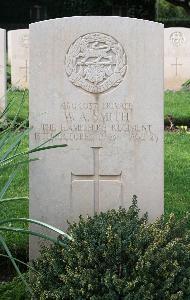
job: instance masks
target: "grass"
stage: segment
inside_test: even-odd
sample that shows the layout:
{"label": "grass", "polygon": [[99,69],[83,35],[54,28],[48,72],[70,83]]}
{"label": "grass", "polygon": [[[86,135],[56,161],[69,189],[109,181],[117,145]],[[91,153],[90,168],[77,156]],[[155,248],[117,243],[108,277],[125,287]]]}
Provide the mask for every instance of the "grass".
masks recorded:
{"label": "grass", "polygon": [[[182,133],[172,132],[165,132],[165,215],[168,216],[172,211],[179,218],[183,216],[186,212],[190,210],[190,153],[189,149],[190,141],[190,134],[186,132]],[[165,95],[165,116],[169,114],[173,116],[175,125],[185,125],[189,124],[190,114],[190,92],[167,92]],[[5,234],[6,241],[14,256],[21,260],[26,261],[28,257],[28,236],[9,232]],[[10,188],[4,197],[28,196],[29,190],[28,165],[25,165],[17,175]],[[25,288],[19,278],[15,278],[13,281],[2,284],[0,284],[0,299],[26,299],[27,295]],[[13,217],[28,217],[28,201],[19,201],[8,204],[1,204],[0,209],[0,219],[5,219]],[[9,91],[8,96],[8,101],[16,97],[19,101],[23,96],[26,100],[18,121],[21,122],[28,117],[28,92],[13,91]],[[4,280],[11,279],[14,274],[14,270],[7,259],[0,258],[1,279]],[[0,174],[0,191],[9,176],[9,171]],[[11,109],[8,116],[9,119],[13,119],[17,108],[16,100],[15,103]],[[25,150],[28,146],[28,138],[26,138],[23,143],[20,150]],[[166,117],[164,122],[167,123]],[[2,275],[6,277],[3,279]]]}
{"label": "grass", "polygon": [[[171,212],[173,212],[180,218],[186,211],[190,211],[190,163],[189,154],[190,134],[186,133],[171,133],[167,132],[165,135],[165,212],[167,216]],[[190,92],[165,92],[165,114],[172,114],[177,119],[183,121],[190,119]],[[11,187],[7,193],[6,197],[27,196],[29,188],[28,185],[28,166],[25,166],[15,179]],[[28,203],[23,201],[18,201],[18,203],[1,205],[0,210],[0,218],[17,217],[28,216]],[[28,248],[28,239],[26,235],[7,233],[6,236],[6,241],[16,255],[20,254],[21,256],[25,253],[26,255]],[[28,115],[28,91],[24,95],[26,100],[20,116],[20,120],[24,120]],[[19,99],[23,96],[23,92],[17,91],[9,91],[8,99],[15,97]],[[8,172],[0,175],[0,190],[8,175]],[[9,114],[9,118],[12,119],[17,108],[15,103]],[[22,146],[24,150],[28,145],[27,138]]]}
{"label": "grass", "polygon": [[[4,196],[4,198],[8,198],[20,196],[28,196],[29,191],[28,174],[28,165],[24,164],[17,174],[10,187]],[[0,219],[7,219],[13,217],[21,217],[28,216],[28,203],[25,199],[25,201],[13,201],[15,202],[1,204],[0,209]],[[22,256],[27,254],[28,236],[15,233],[8,232],[4,234],[8,245],[16,256],[18,253]],[[5,184],[12,170],[9,169],[0,174],[0,191]],[[26,137],[20,148],[21,151],[28,149],[28,140]]]}
{"label": "grass", "polygon": [[29,93],[26,89],[26,91],[22,91],[16,90],[15,91],[9,90],[7,95],[8,103],[12,100],[14,99],[14,103],[9,110],[8,115],[8,119],[13,120],[15,116],[15,114],[18,108],[18,102],[19,102],[23,99],[24,101],[21,112],[20,113],[17,120],[20,123],[26,119],[28,118],[29,107],[29,103],[28,99],[29,97]]}
{"label": "grass", "polygon": [[165,93],[164,110],[165,122],[168,126],[169,123],[167,119],[167,115],[171,115],[174,119],[174,125],[186,125],[190,127],[190,91],[182,91],[174,92],[170,91]]}
{"label": "grass", "polygon": [[[172,133],[166,132],[165,135],[165,213],[167,215],[173,212],[179,217],[180,217],[190,210],[190,161],[189,156],[190,134],[186,133]],[[25,166],[15,179],[11,187],[7,193],[7,197],[23,196],[28,195],[28,166]],[[18,201],[18,203],[6,204],[1,205],[0,218],[17,217],[28,216],[28,203],[24,201]],[[22,255],[27,252],[28,246],[28,239],[25,235],[8,233],[6,235],[6,241],[16,255]],[[8,175],[8,172],[0,176],[0,190]],[[23,149],[29,145],[27,139],[23,145]]]}
{"label": "grass", "polygon": [[189,149],[190,141],[190,134],[186,133],[171,133],[167,132],[169,133],[165,133],[165,212],[167,216],[170,212],[174,212],[177,217],[182,217],[188,210],[190,213],[190,147]]}
{"label": "grass", "polygon": [[[11,299],[19,300],[23,300],[30,299],[29,295],[28,294],[25,290],[25,288],[23,284],[19,278],[17,277],[16,277],[10,282],[5,282],[2,284],[0,284],[0,299],[3,300],[13,300]],[[28,279],[27,275],[24,275],[26,279],[27,281]]]}

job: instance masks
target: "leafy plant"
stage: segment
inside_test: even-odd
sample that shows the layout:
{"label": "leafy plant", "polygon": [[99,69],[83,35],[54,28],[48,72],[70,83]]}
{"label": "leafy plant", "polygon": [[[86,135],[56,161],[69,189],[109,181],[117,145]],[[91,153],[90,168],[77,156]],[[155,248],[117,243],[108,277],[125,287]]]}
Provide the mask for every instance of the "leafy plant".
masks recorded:
{"label": "leafy plant", "polygon": [[190,88],[190,80],[187,80],[186,82],[182,84],[182,90],[188,90],[189,92]]}
{"label": "leafy plant", "polygon": [[127,212],[125,209],[113,210],[85,219],[80,217],[79,223],[71,224],[68,230],[68,234],[72,236],[74,240],[72,243],[65,241],[65,247],[54,245],[50,247],[44,247],[41,253],[41,257],[35,262],[34,266],[38,273],[34,274],[33,283],[33,287],[36,297],[41,300],[48,299],[56,300],[69,299],[89,299],[93,300],[97,299],[138,299],[150,300],[171,299],[190,299],[190,233],[187,228],[189,220],[189,216],[178,222],[172,214],[167,222],[163,217],[152,224],[148,223],[147,215],[140,217],[136,197],[134,197],[132,205]]}
{"label": "leafy plant", "polygon": [[[11,299],[18,300],[27,300],[31,299],[30,294],[27,293],[25,289],[25,287],[20,279],[21,278],[16,277],[10,282],[5,282],[0,285],[0,299],[3,300],[13,300]],[[25,274],[24,273],[24,277],[27,282],[29,279],[27,275]]]}
{"label": "leafy plant", "polygon": [[[20,151],[20,148],[24,139],[29,133],[32,129],[27,127],[28,121],[29,120],[25,120],[20,123],[17,122],[20,113],[24,102],[24,93],[20,103],[16,103],[18,108],[14,118],[10,123],[6,118],[7,115],[12,106],[16,104],[14,98],[7,106],[4,112],[0,113],[0,170],[1,174],[5,171],[10,170],[10,174],[8,179],[3,187],[0,191],[0,205],[1,205],[7,202],[22,201],[28,200],[28,197],[23,197],[23,196],[11,198],[5,198],[6,193],[14,179],[17,175],[20,170],[24,165],[37,160],[36,158],[29,158],[29,154],[60,147],[64,147],[67,145],[49,145],[49,143],[54,137],[50,139],[38,146],[29,150],[27,149],[24,151]],[[60,230],[56,228],[45,223],[27,218],[10,218],[6,219],[0,220],[0,244],[2,245],[7,256],[11,261],[16,271],[29,292],[33,294],[32,290],[26,281],[24,276],[22,275],[18,266],[16,260],[12,255],[3,235],[3,233],[8,231],[15,232],[19,232],[23,234],[28,234],[40,237],[58,244],[64,244],[60,240],[49,235],[47,235],[26,229],[19,226],[19,228],[11,225],[20,222],[18,223],[34,223],[42,227],[44,227],[54,231],[59,235],[64,236],[70,240],[71,240],[71,237]],[[59,133],[55,135],[56,137]]]}

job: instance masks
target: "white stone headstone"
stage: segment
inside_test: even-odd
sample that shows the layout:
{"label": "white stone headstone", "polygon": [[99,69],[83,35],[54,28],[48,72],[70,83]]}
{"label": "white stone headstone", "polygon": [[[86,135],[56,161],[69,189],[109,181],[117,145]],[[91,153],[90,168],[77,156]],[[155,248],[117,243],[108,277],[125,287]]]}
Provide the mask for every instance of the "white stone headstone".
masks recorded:
{"label": "white stone headstone", "polygon": [[11,65],[11,36],[12,32],[15,32],[13,31],[8,31],[7,34],[7,48],[8,52],[7,50],[8,56],[8,64]]}
{"label": "white stone headstone", "polygon": [[0,29],[0,112],[1,112],[5,109],[6,103],[6,32],[4,29]]}
{"label": "white stone headstone", "polygon": [[13,87],[20,89],[26,89],[28,88],[29,62],[29,30],[27,29],[21,29],[17,30],[14,30],[9,33],[10,34],[9,45],[11,46],[10,50],[11,59],[10,57],[11,65],[11,82]]}
{"label": "white stone headstone", "polygon": [[165,90],[180,90],[183,83],[190,79],[190,28],[171,27],[173,28],[166,28],[164,31],[164,62],[164,86]]}
{"label": "white stone headstone", "polygon": [[[72,17],[41,22],[30,25],[30,125],[34,128],[30,136],[30,148],[35,147],[51,137],[61,131],[60,135],[54,140],[54,144],[66,143],[68,147],[43,152],[36,154],[41,160],[30,165],[30,217],[49,223],[63,229],[67,229],[67,221],[77,220],[80,215],[89,215],[121,206],[128,208],[131,203],[133,194],[138,195],[138,204],[143,213],[149,211],[150,221],[163,214],[163,25],[157,23],[135,19],[115,17]],[[39,246],[37,240],[32,238],[30,242],[30,258],[34,257]]]}

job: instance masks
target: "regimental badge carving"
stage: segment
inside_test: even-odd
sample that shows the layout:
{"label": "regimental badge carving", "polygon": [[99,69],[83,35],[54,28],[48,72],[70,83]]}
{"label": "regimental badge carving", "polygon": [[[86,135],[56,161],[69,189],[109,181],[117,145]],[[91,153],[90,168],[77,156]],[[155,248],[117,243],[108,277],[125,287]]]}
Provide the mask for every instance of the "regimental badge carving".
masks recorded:
{"label": "regimental badge carving", "polygon": [[185,39],[185,38],[182,32],[173,32],[170,36],[170,40],[175,47],[179,47],[184,43]]}
{"label": "regimental badge carving", "polygon": [[66,72],[71,82],[76,86],[80,87],[85,90],[92,93],[101,93],[106,91],[120,84],[123,79],[127,69],[127,58],[123,48],[120,43],[110,36],[105,34],[99,33],[90,33],[85,35],[78,38],[70,47],[66,55]]}

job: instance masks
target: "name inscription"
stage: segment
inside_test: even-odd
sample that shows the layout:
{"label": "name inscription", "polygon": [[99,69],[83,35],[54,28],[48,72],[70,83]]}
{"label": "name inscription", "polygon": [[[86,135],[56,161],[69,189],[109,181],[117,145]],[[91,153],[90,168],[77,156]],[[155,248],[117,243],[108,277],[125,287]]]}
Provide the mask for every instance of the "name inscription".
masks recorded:
{"label": "name inscription", "polygon": [[116,141],[124,136],[130,141],[141,142],[145,141],[158,142],[158,137],[154,134],[154,130],[152,124],[146,123],[143,124],[133,121],[134,117],[134,108],[132,102],[117,102],[91,103],[73,102],[67,101],[69,102],[63,102],[60,106],[60,117],[61,122],[59,123],[50,122],[49,119],[41,123],[39,128],[34,132],[36,141],[39,141],[52,138],[54,136],[59,132],[59,135],[56,136],[54,140],[56,141],[67,143],[71,141],[83,141],[96,142]]}

